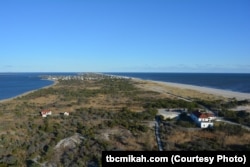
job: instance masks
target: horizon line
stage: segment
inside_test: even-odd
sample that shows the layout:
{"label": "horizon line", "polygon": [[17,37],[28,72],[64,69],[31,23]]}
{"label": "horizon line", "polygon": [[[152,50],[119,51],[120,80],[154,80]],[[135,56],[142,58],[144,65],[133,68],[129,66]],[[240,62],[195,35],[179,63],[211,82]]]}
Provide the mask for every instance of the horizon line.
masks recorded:
{"label": "horizon line", "polygon": [[46,71],[48,72],[40,71],[41,72],[37,71],[31,72],[23,71],[19,72],[21,71],[17,72],[0,72],[1,73],[185,73],[190,74],[194,73],[193,74],[197,73],[204,74],[250,74],[250,72],[177,72],[179,71],[174,72],[158,71],[135,71],[131,72],[125,71],[114,71],[112,72],[108,71],[104,72],[88,71]]}

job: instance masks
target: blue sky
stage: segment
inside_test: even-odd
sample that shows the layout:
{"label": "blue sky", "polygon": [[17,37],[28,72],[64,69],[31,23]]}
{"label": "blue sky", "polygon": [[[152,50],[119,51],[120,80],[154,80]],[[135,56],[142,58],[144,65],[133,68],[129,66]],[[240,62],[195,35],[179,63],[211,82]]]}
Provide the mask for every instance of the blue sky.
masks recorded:
{"label": "blue sky", "polygon": [[250,0],[245,0],[0,0],[0,72],[245,72],[250,73]]}

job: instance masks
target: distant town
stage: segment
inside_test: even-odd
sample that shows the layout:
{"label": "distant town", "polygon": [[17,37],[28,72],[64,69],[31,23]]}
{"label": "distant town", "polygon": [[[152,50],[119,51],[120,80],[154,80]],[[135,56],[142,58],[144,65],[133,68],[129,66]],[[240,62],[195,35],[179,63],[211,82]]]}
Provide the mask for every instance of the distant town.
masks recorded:
{"label": "distant town", "polygon": [[86,80],[93,80],[110,79],[132,79],[129,77],[122,76],[110,75],[98,73],[79,73],[76,75],[42,75],[41,78],[51,80],[56,80],[54,81],[61,80],[83,80],[81,81]]}

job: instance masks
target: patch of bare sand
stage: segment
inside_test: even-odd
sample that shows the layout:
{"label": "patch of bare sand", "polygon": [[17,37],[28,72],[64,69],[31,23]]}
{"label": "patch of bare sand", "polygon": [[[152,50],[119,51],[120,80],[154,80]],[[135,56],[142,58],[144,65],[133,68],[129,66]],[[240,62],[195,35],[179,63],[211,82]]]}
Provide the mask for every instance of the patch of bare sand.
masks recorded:
{"label": "patch of bare sand", "polygon": [[243,111],[250,112],[250,105],[241,105],[243,106],[238,106],[234,108],[233,108],[230,110],[237,111]]}

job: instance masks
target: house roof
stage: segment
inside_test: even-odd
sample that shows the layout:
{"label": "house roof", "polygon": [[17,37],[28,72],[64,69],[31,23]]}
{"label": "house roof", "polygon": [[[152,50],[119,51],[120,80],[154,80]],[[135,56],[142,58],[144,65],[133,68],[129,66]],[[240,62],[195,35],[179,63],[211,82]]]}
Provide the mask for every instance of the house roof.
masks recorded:
{"label": "house roof", "polygon": [[44,110],[42,111],[41,112],[42,116],[43,115],[48,113],[52,111],[48,110]]}
{"label": "house roof", "polygon": [[198,111],[193,112],[193,114],[198,118],[206,118],[213,117],[213,114],[207,113],[202,113]]}

